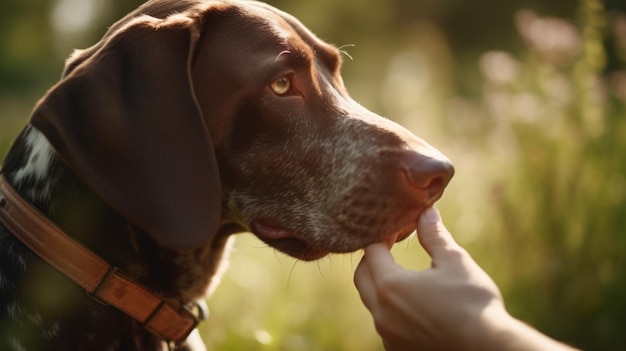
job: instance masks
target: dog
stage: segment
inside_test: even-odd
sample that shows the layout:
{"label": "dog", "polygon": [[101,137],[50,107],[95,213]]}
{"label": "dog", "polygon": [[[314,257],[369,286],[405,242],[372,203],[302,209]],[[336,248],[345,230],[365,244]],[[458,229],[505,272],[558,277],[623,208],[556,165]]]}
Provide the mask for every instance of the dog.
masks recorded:
{"label": "dog", "polygon": [[[108,268],[98,279],[116,276],[141,293],[163,300],[159,305],[184,307],[204,298],[217,284],[227,258],[232,233],[252,232],[271,247],[302,260],[316,260],[330,253],[347,253],[383,240],[391,245],[411,234],[422,211],[440,198],[454,171],[450,161],[435,148],[398,125],[367,110],[349,97],[340,74],[342,62],[339,49],[319,39],[294,17],[261,2],[228,0],[151,0],[115,23],[95,46],[74,52],[67,61],[62,77],[35,106],[31,118],[6,155],[2,171],[6,184],[0,207],[24,201],[26,221],[33,217],[71,239],[61,250],[43,243],[43,254],[16,236],[16,215],[6,212],[0,225],[0,350],[131,350],[204,349],[196,330],[176,341],[161,337],[123,308],[116,308],[95,293],[101,286],[85,289],[68,273],[51,264],[47,255],[69,260],[65,247],[76,247]],[[35,241],[48,238],[46,230],[29,233]],[[81,260],[71,263],[68,270],[85,268]],[[114,291],[121,296],[126,287]]]}

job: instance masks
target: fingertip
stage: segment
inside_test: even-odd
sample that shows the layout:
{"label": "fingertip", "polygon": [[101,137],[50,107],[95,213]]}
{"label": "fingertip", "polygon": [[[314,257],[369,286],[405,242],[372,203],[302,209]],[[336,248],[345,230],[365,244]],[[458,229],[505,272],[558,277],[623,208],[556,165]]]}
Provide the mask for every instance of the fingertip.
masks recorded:
{"label": "fingertip", "polygon": [[418,226],[433,225],[431,224],[435,223],[441,222],[441,217],[439,211],[434,207],[429,207],[423,212],[418,221]]}
{"label": "fingertip", "polygon": [[430,207],[423,211],[421,215],[418,220],[417,229],[418,237],[421,237],[435,235],[441,232],[447,231],[442,221],[439,211],[435,207]]}
{"label": "fingertip", "polygon": [[452,236],[446,228],[442,221],[438,210],[432,207],[425,210],[419,218],[417,229],[418,238],[421,244],[431,257],[433,257],[446,250],[457,245]]}

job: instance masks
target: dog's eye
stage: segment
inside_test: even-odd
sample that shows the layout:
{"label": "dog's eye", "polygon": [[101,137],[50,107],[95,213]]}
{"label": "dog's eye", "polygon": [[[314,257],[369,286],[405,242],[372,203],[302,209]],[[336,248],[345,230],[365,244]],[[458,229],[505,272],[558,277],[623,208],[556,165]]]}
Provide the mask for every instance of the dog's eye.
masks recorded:
{"label": "dog's eye", "polygon": [[270,85],[271,90],[277,95],[281,96],[284,95],[289,92],[289,91],[291,87],[291,81],[289,76],[283,76],[274,81]]}

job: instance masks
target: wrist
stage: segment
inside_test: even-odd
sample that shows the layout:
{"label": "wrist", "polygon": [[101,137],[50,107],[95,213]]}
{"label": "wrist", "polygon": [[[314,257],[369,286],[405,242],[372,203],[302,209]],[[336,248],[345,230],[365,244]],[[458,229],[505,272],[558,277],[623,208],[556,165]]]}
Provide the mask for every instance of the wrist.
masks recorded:
{"label": "wrist", "polygon": [[464,329],[464,350],[482,350],[486,351],[497,350],[506,350],[503,346],[503,342],[511,341],[511,335],[514,335],[517,328],[517,320],[508,313],[500,301],[494,301],[477,312],[478,316],[475,320],[470,321],[471,324],[466,325]]}

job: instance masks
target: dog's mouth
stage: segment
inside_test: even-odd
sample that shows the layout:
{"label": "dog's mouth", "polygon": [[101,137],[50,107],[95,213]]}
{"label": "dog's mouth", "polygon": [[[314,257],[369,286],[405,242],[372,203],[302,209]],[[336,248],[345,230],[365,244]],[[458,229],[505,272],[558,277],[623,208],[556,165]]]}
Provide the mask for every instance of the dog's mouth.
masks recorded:
{"label": "dog's mouth", "polygon": [[268,245],[278,250],[301,260],[310,261],[316,260],[326,256],[329,252],[303,240],[293,232],[287,229],[276,222],[268,219],[253,221],[252,228],[253,233]]}
{"label": "dog's mouth", "polygon": [[319,259],[327,255],[332,252],[339,253],[351,252],[357,250],[377,241],[383,241],[391,248],[394,244],[407,238],[415,229],[415,227],[408,227],[383,236],[383,238],[372,239],[359,244],[355,243],[354,247],[338,249],[327,249],[304,239],[292,231],[282,226],[273,220],[263,219],[252,222],[252,232],[264,242],[270,246],[278,250],[295,258],[306,261],[311,261]]}

